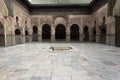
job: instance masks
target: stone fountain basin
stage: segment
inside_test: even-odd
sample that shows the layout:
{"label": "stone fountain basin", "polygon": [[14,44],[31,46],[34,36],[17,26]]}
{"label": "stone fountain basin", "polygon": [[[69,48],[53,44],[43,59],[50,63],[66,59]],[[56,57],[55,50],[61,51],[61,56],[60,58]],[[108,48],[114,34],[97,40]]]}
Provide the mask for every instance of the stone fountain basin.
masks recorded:
{"label": "stone fountain basin", "polygon": [[73,49],[71,47],[59,46],[58,47],[54,47],[51,49],[56,50],[68,50]]}

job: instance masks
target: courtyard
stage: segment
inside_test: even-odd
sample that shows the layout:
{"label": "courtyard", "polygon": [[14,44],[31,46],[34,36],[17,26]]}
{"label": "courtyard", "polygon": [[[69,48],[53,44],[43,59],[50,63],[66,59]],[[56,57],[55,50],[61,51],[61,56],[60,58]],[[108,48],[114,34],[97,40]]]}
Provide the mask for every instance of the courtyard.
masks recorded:
{"label": "courtyard", "polygon": [[[120,80],[120,48],[112,46],[102,45],[103,44],[87,43],[25,43],[27,44],[23,44],[10,47],[4,47],[6,48],[1,47],[0,50],[0,80]],[[51,47],[57,47],[56,50],[51,49]],[[70,47],[70,49],[68,48],[66,47]],[[60,50],[59,48],[60,46]]]}

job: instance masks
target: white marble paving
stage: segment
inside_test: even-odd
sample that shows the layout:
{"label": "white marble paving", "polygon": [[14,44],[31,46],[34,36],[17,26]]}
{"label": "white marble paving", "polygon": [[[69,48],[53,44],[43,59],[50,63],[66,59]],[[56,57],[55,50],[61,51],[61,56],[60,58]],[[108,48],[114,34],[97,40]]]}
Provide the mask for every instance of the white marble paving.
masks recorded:
{"label": "white marble paving", "polygon": [[[120,48],[112,46],[102,45],[103,44],[84,43],[26,43],[28,44],[23,44],[15,46],[3,48],[0,48],[0,80],[120,80]],[[55,47],[56,46],[58,47],[61,46],[65,47],[68,46],[73,48],[69,50],[63,50],[65,51],[60,50],[56,50],[54,51],[50,49],[51,46]]]}

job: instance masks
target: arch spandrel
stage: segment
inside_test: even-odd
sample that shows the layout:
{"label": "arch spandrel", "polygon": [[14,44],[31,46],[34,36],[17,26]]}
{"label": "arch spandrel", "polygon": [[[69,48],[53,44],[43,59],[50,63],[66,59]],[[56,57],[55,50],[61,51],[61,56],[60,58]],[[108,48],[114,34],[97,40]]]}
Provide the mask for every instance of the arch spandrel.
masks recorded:
{"label": "arch spandrel", "polygon": [[3,17],[9,16],[8,15],[8,10],[6,4],[5,5],[4,0],[0,0],[0,16]]}
{"label": "arch spandrel", "polygon": [[113,15],[115,16],[116,15],[120,16],[120,7],[119,3],[120,5],[120,0],[117,0],[115,5],[113,9]]}
{"label": "arch spandrel", "polygon": [[65,18],[63,17],[57,17],[54,22],[55,26],[59,25],[57,24],[62,24],[66,26],[67,22]]}

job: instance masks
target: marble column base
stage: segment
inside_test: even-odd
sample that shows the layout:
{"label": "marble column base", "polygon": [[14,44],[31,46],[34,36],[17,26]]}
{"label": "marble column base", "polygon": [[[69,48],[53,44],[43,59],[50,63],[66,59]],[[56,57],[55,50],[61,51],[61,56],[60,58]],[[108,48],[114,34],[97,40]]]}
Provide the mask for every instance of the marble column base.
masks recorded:
{"label": "marble column base", "polygon": [[89,35],[89,42],[92,42],[93,36],[91,35]]}
{"label": "marble column base", "polygon": [[68,42],[69,44],[70,40],[70,36],[67,36],[66,38],[66,42]]}
{"label": "marble column base", "polygon": [[38,42],[42,42],[42,36],[40,34],[38,37]]}
{"label": "marble column base", "polygon": [[79,35],[81,36],[79,38],[81,39],[79,39],[81,43],[82,41],[83,43],[83,35]]}
{"label": "marble column base", "polygon": [[96,35],[96,43],[100,43],[100,35]]}
{"label": "marble column base", "polygon": [[30,35],[29,38],[29,42],[32,42],[32,35]]}
{"label": "marble column base", "polygon": [[11,45],[14,46],[15,44],[15,35],[12,35],[12,36],[11,40],[12,38],[11,42],[12,41]]}
{"label": "marble column base", "polygon": [[51,42],[55,42],[55,36],[51,36]]}
{"label": "marble column base", "polygon": [[[5,42],[5,46],[8,47],[8,46],[12,46],[12,37],[11,36],[13,35],[6,35],[6,37],[3,42],[4,43]],[[6,39],[7,40],[5,40],[5,39]]]}
{"label": "marble column base", "polygon": [[109,34],[111,35],[107,35],[106,38],[106,44],[109,45],[110,45],[114,46],[115,44],[115,35],[113,34]]}
{"label": "marble column base", "polygon": [[21,43],[24,44],[25,42],[25,36],[24,34],[21,38]]}

